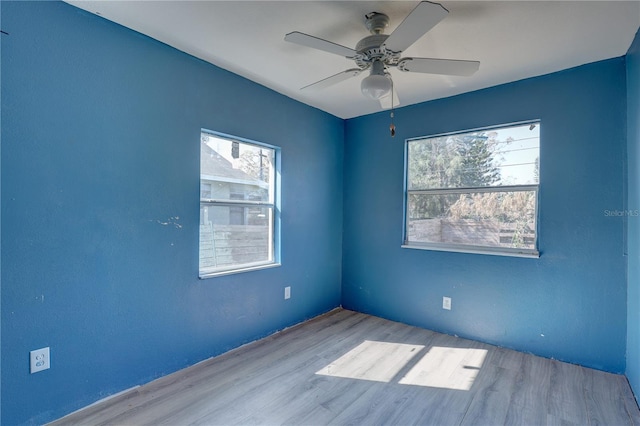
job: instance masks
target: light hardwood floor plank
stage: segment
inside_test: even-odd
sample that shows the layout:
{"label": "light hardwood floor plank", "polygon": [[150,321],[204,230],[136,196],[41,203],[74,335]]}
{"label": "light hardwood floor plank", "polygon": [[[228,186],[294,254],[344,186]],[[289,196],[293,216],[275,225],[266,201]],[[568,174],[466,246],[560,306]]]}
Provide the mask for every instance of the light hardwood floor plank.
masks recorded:
{"label": "light hardwood floor plank", "polygon": [[489,365],[481,370],[475,385],[479,386],[474,391],[474,397],[460,425],[475,425],[504,424],[508,413],[512,395],[515,387],[517,374],[515,371],[498,366]]}
{"label": "light hardwood floor plank", "polygon": [[469,392],[449,389],[424,387],[416,387],[413,398],[410,402],[411,409],[403,411],[398,418],[398,425],[459,425],[461,422],[473,398],[473,394]]}
{"label": "light hardwood floor plank", "polygon": [[624,376],[623,379],[624,383],[621,383],[620,386],[623,397],[625,404],[625,408],[634,425],[640,426],[640,409],[638,405],[638,402],[632,393],[631,388],[627,379]]}
{"label": "light hardwood floor plank", "polygon": [[545,424],[547,420],[550,379],[550,370],[548,367],[548,360],[535,356],[528,355],[522,357],[508,411],[505,420],[505,424],[515,425],[534,424]]}
{"label": "light hardwood floor plank", "polygon": [[563,419],[578,424],[588,424],[588,417],[586,403],[584,396],[584,386],[585,380],[583,368],[579,366],[561,362],[554,360],[550,360],[549,365],[551,372],[548,402],[549,406],[549,414],[559,419]]}
{"label": "light hardwood floor plank", "polygon": [[624,395],[623,387],[629,385],[625,377],[608,373],[592,369],[583,368],[585,380],[585,401],[589,418],[590,424],[594,425],[599,424],[605,424],[604,421],[614,422],[621,425],[634,425],[631,415],[627,412]]}
{"label": "light hardwood floor plank", "polygon": [[590,425],[633,425],[633,421],[626,411],[624,400],[619,393],[608,394],[603,392],[595,392],[591,390],[585,389],[585,401],[587,408],[587,414]]}

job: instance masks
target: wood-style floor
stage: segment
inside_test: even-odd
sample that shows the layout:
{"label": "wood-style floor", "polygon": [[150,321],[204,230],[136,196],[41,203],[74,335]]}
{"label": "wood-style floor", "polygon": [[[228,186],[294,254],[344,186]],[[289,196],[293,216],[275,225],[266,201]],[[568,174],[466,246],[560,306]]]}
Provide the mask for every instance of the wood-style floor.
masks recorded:
{"label": "wood-style floor", "polygon": [[359,313],[338,309],[308,322],[198,364],[72,414],[53,423],[57,425],[77,424],[88,425],[116,424],[121,425],[319,425],[332,424],[347,425],[640,425],[640,412],[625,377],[437,333]]}

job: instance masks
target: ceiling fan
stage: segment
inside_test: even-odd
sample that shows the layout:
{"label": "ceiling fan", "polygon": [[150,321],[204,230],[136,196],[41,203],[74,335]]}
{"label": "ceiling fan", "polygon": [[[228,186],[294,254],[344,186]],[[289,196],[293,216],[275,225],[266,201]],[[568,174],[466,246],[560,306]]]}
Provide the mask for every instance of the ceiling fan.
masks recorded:
{"label": "ceiling fan", "polygon": [[404,72],[412,72],[461,76],[470,76],[478,70],[480,63],[476,61],[444,59],[401,57],[402,52],[412,45],[421,37],[447,16],[449,12],[441,4],[423,1],[417,5],[397,28],[390,35],[382,34],[389,23],[389,17],[383,13],[373,12],[366,15],[365,25],[371,34],[359,41],[354,49],[296,31],[286,34],[285,41],[339,55],[354,60],[357,68],[349,69],[304,87],[300,90],[315,89],[323,89],[358,75],[364,71],[370,70],[370,74],[361,81],[361,92],[370,99],[379,100],[383,109],[399,105],[389,70],[389,68],[396,68]]}

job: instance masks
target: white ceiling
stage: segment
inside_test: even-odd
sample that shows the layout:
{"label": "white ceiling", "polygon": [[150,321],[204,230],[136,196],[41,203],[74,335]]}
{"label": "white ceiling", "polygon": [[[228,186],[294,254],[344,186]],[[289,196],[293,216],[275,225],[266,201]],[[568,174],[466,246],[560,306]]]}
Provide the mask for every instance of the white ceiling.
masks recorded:
{"label": "white ceiling", "polygon": [[[386,13],[391,20],[387,33],[391,33],[419,1],[103,1],[69,0],[70,4],[92,12],[307,104],[342,118],[349,118],[380,111],[380,103],[364,98],[360,92],[360,81],[366,73],[320,91],[299,91],[301,87],[355,66],[353,62],[343,57],[284,42],[284,34],[294,31],[301,31],[352,48],[368,33],[364,25],[364,15],[373,11]],[[471,77],[453,77],[392,71],[393,81],[402,106],[453,95],[561,70],[583,64],[625,55],[640,24],[640,1],[441,1],[450,14],[401,56],[480,60],[480,70]]]}

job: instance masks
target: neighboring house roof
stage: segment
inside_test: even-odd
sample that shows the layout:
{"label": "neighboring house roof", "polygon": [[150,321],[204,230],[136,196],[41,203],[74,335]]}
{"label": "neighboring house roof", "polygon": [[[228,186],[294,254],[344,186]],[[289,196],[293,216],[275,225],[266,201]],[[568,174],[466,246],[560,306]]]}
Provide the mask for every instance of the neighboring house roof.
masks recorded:
{"label": "neighboring house roof", "polygon": [[263,187],[269,185],[253,177],[239,169],[233,168],[233,164],[205,143],[201,143],[201,178],[209,180],[236,183]]}
{"label": "neighboring house roof", "polygon": [[234,169],[231,163],[208,145],[205,143],[201,143],[201,174],[245,180],[255,180],[255,179],[240,169]]}

